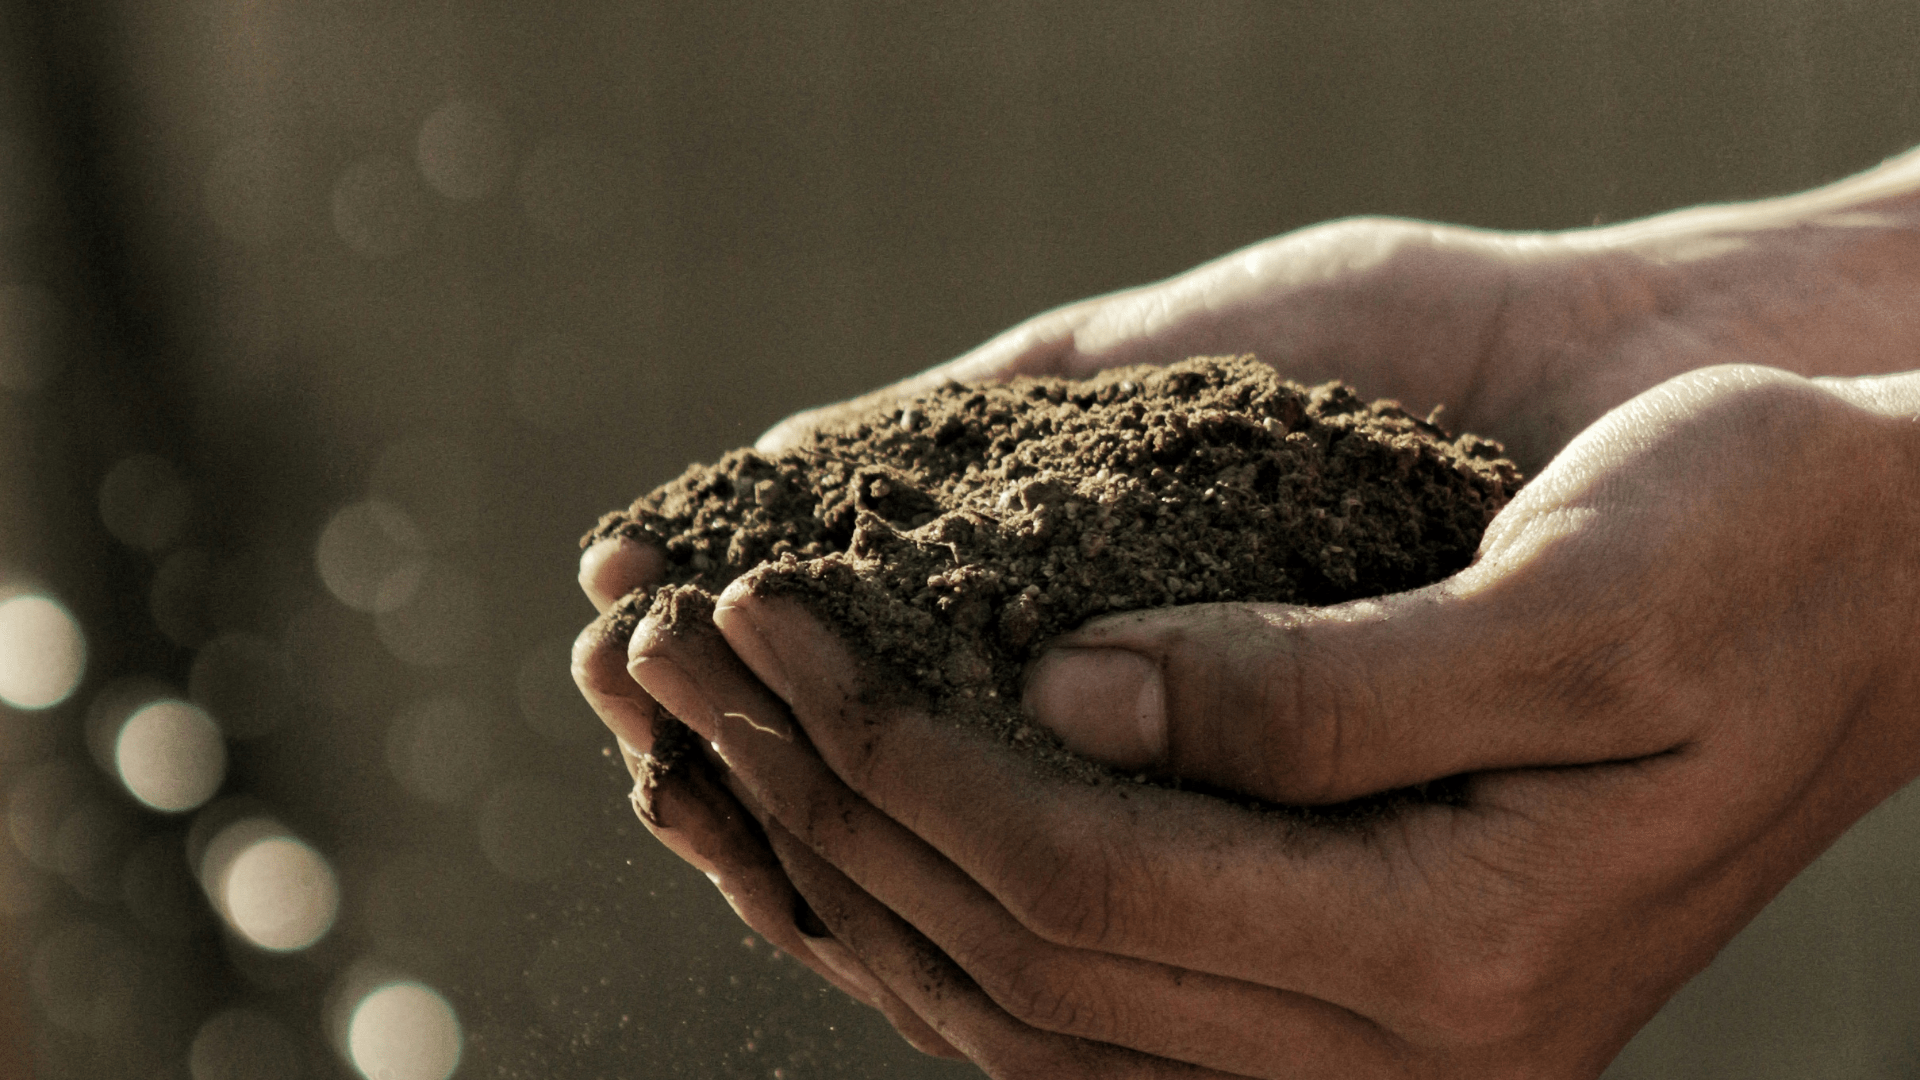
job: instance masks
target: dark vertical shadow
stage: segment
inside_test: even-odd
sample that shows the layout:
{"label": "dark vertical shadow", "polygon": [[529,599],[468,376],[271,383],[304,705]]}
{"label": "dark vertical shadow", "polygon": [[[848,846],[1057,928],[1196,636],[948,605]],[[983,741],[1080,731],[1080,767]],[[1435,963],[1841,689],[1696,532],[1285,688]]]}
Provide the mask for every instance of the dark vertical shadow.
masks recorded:
{"label": "dark vertical shadow", "polygon": [[[194,1025],[240,988],[215,921],[191,885],[184,858],[188,820],[136,810],[91,761],[83,728],[88,700],[113,678],[137,673],[183,687],[191,653],[162,634],[147,606],[155,568],[151,556],[114,541],[98,512],[101,480],[117,460],[139,451],[188,465],[191,454],[186,367],[159,281],[133,241],[142,208],[129,181],[129,104],[109,47],[114,10],[97,5],[6,0],[0,4],[0,58],[13,108],[0,119],[11,131],[15,156],[28,159],[35,213],[23,227],[0,233],[0,284],[34,287],[58,302],[58,332],[44,342],[52,373],[38,390],[13,395],[14,416],[31,429],[32,451],[0,485],[33,542],[0,554],[7,571],[42,583],[71,607],[86,634],[89,654],[85,681],[71,699],[35,718],[51,732],[50,743],[25,760],[0,760],[0,789],[10,789],[26,772],[66,766],[113,828],[101,887],[83,891],[49,874],[38,910],[15,927],[3,972],[20,1007],[3,1015],[23,1022],[17,1038],[0,1035],[0,1074],[51,1077],[152,1075],[167,1062],[185,1063]],[[95,994],[110,993],[115,980],[129,986],[127,1016],[111,1024],[52,1022],[42,994],[27,987],[65,976],[47,942],[78,932],[100,948],[79,957],[128,959],[127,970],[79,972]],[[180,922],[164,935],[131,914],[118,887],[130,852],[159,850],[170,877]],[[4,1054],[36,1057],[32,1068]]]}

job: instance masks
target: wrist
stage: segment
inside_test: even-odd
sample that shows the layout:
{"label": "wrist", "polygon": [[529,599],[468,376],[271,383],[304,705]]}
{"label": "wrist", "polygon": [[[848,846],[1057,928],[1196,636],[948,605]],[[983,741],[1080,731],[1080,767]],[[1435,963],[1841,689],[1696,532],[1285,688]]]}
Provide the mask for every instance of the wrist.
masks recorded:
{"label": "wrist", "polygon": [[1627,283],[1622,292],[1637,295],[1642,319],[1686,326],[1699,341],[1733,361],[1768,365],[1808,376],[1859,376],[1908,368],[1920,351],[1920,205],[1920,149],[1868,171],[1813,191],[1741,203],[1695,207],[1620,225],[1561,234],[1569,248],[1590,257],[1601,277]]}

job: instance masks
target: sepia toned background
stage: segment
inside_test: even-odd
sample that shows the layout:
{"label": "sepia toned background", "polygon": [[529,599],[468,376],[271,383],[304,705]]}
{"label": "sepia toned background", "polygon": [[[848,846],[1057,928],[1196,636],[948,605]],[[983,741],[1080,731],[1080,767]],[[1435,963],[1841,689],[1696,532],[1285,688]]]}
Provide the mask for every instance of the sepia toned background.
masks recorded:
{"label": "sepia toned background", "polygon": [[[739,925],[704,880],[653,845],[628,812],[625,774],[565,675],[566,644],[591,612],[573,584],[574,540],[598,515],[803,406],[855,393],[947,358],[1038,309],[1167,275],[1251,241],[1335,216],[1393,214],[1503,228],[1555,229],[1807,188],[1920,143],[1920,9],[1904,0],[1319,0],[1304,2],[837,3],[441,0],[8,0],[0,12],[0,892],[0,1076],[182,1080],[358,1077],[959,1077],[968,1067],[924,1059]],[[1868,819],[1797,883],[1628,1049],[1611,1078],[1901,1077],[1920,1069],[1920,808],[1905,794]]]}

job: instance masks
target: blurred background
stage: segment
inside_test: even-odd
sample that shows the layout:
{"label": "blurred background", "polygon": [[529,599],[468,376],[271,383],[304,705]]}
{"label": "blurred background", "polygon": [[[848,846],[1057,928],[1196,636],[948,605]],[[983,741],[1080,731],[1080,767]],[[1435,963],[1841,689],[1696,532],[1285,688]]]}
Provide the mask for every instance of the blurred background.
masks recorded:
{"label": "blurred background", "polygon": [[[740,926],[701,877],[658,850],[630,818],[625,772],[566,677],[567,642],[591,613],[573,583],[576,538],[598,515],[803,406],[855,393],[947,358],[1041,308],[1162,277],[1252,241],[1330,217],[1387,214],[1542,230],[1802,189],[1859,170],[1920,141],[1920,8],[1904,0],[1400,0],[976,3],[323,0],[8,0],[0,12],[0,961],[0,1075],[69,1078],[959,1077],[970,1069],[924,1059]],[[1898,1077],[1920,1069],[1920,808],[1903,795],[1861,824],[1661,1015],[1610,1077]]]}

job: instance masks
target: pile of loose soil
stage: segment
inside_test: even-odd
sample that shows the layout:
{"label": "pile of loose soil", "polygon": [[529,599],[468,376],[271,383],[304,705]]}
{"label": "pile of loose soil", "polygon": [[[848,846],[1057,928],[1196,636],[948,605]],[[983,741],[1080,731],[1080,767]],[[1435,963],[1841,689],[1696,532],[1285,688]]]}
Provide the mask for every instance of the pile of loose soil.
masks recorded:
{"label": "pile of loose soil", "polygon": [[1107,612],[1221,601],[1261,601],[1319,605],[1416,588],[1466,567],[1487,524],[1522,482],[1498,444],[1470,434],[1455,438],[1387,401],[1368,404],[1339,382],[1309,388],[1285,381],[1250,356],[1116,370],[1082,381],[1030,377],[990,386],[949,385],[912,400],[821,428],[804,444],[771,456],[743,449],[687,473],[603,519],[584,542],[622,535],[663,548],[669,569],[649,600],[656,608],[710,611],[709,597],[747,573],[758,589],[800,599],[873,663],[877,690],[992,729],[1012,742],[1063,755],[1049,735],[1022,722],[1018,709],[1020,672],[1051,637]]}

